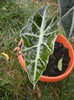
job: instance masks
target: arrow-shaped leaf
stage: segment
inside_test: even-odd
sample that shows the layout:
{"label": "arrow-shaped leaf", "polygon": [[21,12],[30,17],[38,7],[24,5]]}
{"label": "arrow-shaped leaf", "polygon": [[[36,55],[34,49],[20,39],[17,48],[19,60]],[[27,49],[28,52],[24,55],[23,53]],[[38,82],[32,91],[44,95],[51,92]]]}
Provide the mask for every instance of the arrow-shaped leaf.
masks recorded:
{"label": "arrow-shaped leaf", "polygon": [[65,35],[68,41],[73,37],[74,37],[74,0],[59,0],[60,7],[61,13],[60,12],[61,16],[61,23],[65,33]]}
{"label": "arrow-shaped leaf", "polygon": [[32,84],[35,86],[35,85],[43,72],[45,69],[48,62],[48,59],[49,55],[53,53],[54,47],[54,43],[56,39],[58,31],[57,18],[58,17],[54,17],[50,20],[50,23],[48,23],[49,21],[46,21],[46,12],[47,6],[44,6],[44,7],[36,11],[35,15],[29,19],[27,25],[22,31],[21,35],[23,42],[22,49],[21,51],[24,57],[25,61],[25,67],[29,78]]}

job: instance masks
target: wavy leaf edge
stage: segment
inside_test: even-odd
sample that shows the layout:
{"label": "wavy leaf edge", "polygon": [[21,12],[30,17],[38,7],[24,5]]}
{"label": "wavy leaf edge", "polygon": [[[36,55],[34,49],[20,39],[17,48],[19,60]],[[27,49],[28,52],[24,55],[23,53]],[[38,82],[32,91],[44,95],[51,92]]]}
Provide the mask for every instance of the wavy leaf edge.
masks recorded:
{"label": "wavy leaf edge", "polygon": [[[41,46],[41,44],[45,45],[48,50],[48,51],[51,51],[51,49],[49,48],[47,44],[43,43],[43,37],[48,28],[50,27],[47,27],[46,30],[43,32],[44,29],[44,26],[43,25],[44,25],[45,13],[47,8],[48,8],[48,6],[46,6],[45,11],[44,11],[43,18],[42,18],[41,29],[40,29],[40,35],[39,35],[40,37],[39,37],[38,48],[37,48],[36,60],[35,60],[34,81],[35,81],[35,77],[36,77],[36,69],[37,69],[36,67],[37,67],[37,61],[38,61],[38,58],[45,65],[45,63],[42,61],[42,59],[40,59],[39,54],[40,53],[40,46]],[[27,67],[25,66],[29,79],[34,86],[35,89],[35,85],[36,85],[37,81],[36,82],[34,82],[31,79]],[[28,19],[27,25],[22,30],[21,32],[24,30],[28,27],[28,24],[31,18],[34,17],[39,10],[42,9],[44,6],[41,8],[37,10],[36,10],[35,14],[31,18]],[[23,41],[23,38],[22,38],[22,48],[21,48],[21,52],[24,45],[24,41]],[[52,33],[54,34],[55,32],[58,32],[58,30],[55,31],[53,32],[50,32],[47,36],[48,36],[49,34],[52,34]],[[57,35],[55,37],[53,36],[54,37],[53,43],[56,39],[57,38]],[[40,77],[42,75],[43,71],[40,74],[38,80]],[[20,35],[21,38],[23,36],[22,34]],[[48,62],[48,57],[46,62]],[[38,29],[40,28],[37,26]],[[37,35],[34,36],[38,37]],[[53,46],[53,48],[55,47]],[[26,49],[28,49],[27,47]],[[35,47],[36,45],[34,47]],[[26,59],[24,58],[24,59]],[[25,34],[25,33],[24,33]],[[29,35],[30,35],[30,34]],[[31,34],[32,35],[32,34]],[[32,47],[31,47],[32,48]],[[48,56],[49,57],[49,56]],[[25,62],[25,61],[24,61]],[[34,63],[34,62],[33,62]],[[31,63],[32,64],[32,63]],[[44,68],[45,69],[45,68]]]}

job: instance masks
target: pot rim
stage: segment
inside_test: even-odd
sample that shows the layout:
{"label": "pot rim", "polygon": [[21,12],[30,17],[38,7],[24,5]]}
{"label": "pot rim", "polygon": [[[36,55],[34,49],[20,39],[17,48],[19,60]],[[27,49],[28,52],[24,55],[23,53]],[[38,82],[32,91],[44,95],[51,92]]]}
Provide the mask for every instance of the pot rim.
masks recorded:
{"label": "pot rim", "polygon": [[[44,75],[41,75],[40,79],[39,80],[44,82],[56,82],[59,81],[67,77],[70,73],[72,71],[74,65],[74,52],[73,49],[71,45],[69,42],[67,42],[66,38],[60,34],[59,33],[56,40],[57,42],[60,42],[60,40],[64,47],[67,47],[69,51],[69,56],[70,56],[70,62],[69,62],[69,65],[65,72],[62,74],[58,76],[54,76],[52,77],[52,76],[49,77],[49,76],[44,76]],[[26,71],[25,66],[24,66],[24,60],[20,50],[20,45],[22,44],[22,39],[20,41],[17,48],[17,56],[18,56],[18,59],[20,63],[24,70]],[[62,41],[61,40],[62,40]]]}

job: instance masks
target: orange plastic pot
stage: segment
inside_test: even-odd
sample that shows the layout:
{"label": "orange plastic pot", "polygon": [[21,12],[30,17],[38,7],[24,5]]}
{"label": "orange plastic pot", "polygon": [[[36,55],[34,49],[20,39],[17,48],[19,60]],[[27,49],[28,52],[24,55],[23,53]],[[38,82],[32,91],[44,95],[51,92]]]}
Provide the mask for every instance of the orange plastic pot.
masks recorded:
{"label": "orange plastic pot", "polygon": [[[74,52],[72,47],[70,43],[66,41],[66,39],[67,38],[63,37],[60,33],[57,37],[56,41],[62,43],[64,47],[67,47],[69,51],[70,60],[69,65],[66,71],[62,74],[58,76],[52,77],[41,75],[40,79],[38,80],[45,82],[56,82],[61,80],[65,78],[69,75],[73,68],[74,64]],[[25,68],[24,61],[24,60],[22,56],[20,51],[20,47],[18,47],[22,44],[22,40],[21,39],[18,45],[17,50],[18,59],[21,65],[26,72]]]}

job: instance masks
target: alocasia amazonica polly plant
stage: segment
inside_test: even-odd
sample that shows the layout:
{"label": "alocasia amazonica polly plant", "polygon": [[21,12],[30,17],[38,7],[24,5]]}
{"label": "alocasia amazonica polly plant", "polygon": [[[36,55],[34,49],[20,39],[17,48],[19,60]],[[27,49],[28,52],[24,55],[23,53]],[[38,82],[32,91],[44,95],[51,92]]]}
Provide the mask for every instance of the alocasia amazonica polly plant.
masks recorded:
{"label": "alocasia amazonica polly plant", "polygon": [[[55,16],[51,18],[50,16],[48,22],[46,19],[46,11],[48,7],[49,6],[45,6],[43,7],[42,8],[37,10],[33,16],[29,19],[26,27],[22,30],[21,37],[23,42],[21,51],[23,55],[24,59],[25,67],[29,78],[31,82],[34,86],[34,88],[38,80],[42,74],[45,69],[48,62],[49,55],[51,55],[52,54],[54,49],[54,45],[56,38],[58,34],[58,25],[57,18],[56,14]],[[63,0],[59,0],[61,12],[61,21],[63,28],[65,32],[66,37],[68,40],[73,36],[74,36],[74,7],[74,0]],[[67,8],[67,4],[69,6],[68,4],[70,4],[70,1],[72,2],[69,9],[68,6]],[[65,10],[66,7],[66,12]]]}
{"label": "alocasia amazonica polly plant", "polygon": [[46,6],[42,7],[41,9],[37,10],[34,16],[29,19],[27,25],[22,31],[21,35],[23,42],[22,50],[21,51],[24,57],[25,61],[25,67],[29,78],[31,82],[34,86],[35,88],[35,85],[45,69],[48,62],[48,59],[49,55],[53,53],[54,47],[54,43],[58,34],[58,28],[57,19],[55,15],[53,18],[49,18],[48,22],[47,20],[46,22],[46,11],[48,7]]}

